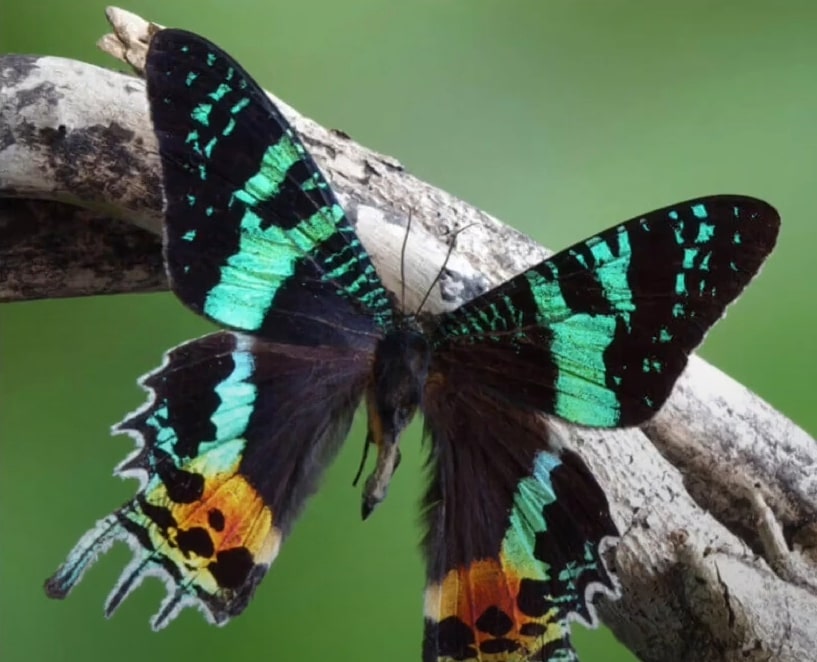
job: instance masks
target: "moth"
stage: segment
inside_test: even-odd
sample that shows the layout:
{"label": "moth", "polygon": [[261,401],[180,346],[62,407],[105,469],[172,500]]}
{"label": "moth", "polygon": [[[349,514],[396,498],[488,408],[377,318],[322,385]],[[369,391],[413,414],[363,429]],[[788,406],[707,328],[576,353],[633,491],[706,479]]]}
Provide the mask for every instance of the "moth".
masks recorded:
{"label": "moth", "polygon": [[541,425],[545,415],[583,426],[618,428],[641,424],[661,409],[691,352],[758,271],[775,244],[780,219],[772,206],[751,197],[720,195],[687,201],[637,217],[570,247],[451,312],[435,315],[401,313],[327,182],[291,126],[258,85],[230,56],[202,37],[179,30],[161,30],[152,38],[146,62],[147,95],[159,148],[165,204],[164,257],[171,288],[182,303],[224,329],[170,349],[159,368],[140,379],[149,401],[113,428],[134,438],[137,449],[117,467],[117,475],[139,479],[137,495],[86,533],[45,586],[49,597],[64,598],[98,557],[118,539],[128,543],[135,554],[106,601],[108,616],[149,575],[161,576],[169,590],[151,624],[161,629],[185,606],[198,607],[210,621],[221,625],[244,610],[349,430],[354,411],[365,400],[369,443],[376,451],[375,466],[362,491],[364,518],[383,500],[399,459],[400,434],[419,411],[425,420],[431,478],[424,501],[426,571],[424,661],[577,660],[569,639],[569,620],[595,625],[593,601],[598,594],[616,595],[618,587],[600,552],[618,534],[604,493],[581,458]]}

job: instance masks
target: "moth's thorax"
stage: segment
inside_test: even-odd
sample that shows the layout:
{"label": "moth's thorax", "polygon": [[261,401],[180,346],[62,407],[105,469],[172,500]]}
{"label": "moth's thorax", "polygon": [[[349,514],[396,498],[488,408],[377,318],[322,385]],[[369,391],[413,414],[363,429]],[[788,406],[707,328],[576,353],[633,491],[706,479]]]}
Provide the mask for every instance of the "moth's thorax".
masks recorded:
{"label": "moth's thorax", "polygon": [[431,354],[430,344],[424,334],[415,328],[403,326],[386,334],[379,342],[375,352],[371,377],[366,393],[368,420],[367,442],[377,446],[377,463],[374,471],[367,479],[363,494],[363,517],[367,517],[376,505],[385,498],[389,482],[400,461],[399,438],[401,433],[411,420],[421,403]]}
{"label": "moth's thorax", "polygon": [[399,432],[409,421],[421,400],[423,387],[427,376],[430,354],[430,347],[427,339],[421,332],[413,329],[399,329],[390,332],[379,342],[375,352],[372,373],[371,387],[374,392],[374,403],[386,426],[391,420]]}

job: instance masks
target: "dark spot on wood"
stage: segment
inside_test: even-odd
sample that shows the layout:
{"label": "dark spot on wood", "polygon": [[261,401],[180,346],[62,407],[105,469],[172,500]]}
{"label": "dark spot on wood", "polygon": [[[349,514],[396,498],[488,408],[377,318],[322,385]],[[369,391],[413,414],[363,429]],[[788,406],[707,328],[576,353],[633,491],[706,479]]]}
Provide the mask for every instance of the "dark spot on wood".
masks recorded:
{"label": "dark spot on wood", "polygon": [[38,137],[38,131],[37,127],[34,123],[24,120],[22,120],[17,123],[15,128],[16,134],[16,142],[22,143],[24,146],[33,150],[38,150],[39,146],[37,141]]}
{"label": "dark spot on wood", "polygon": [[39,140],[42,144],[53,148],[57,143],[65,138],[67,130],[65,125],[61,124],[55,129],[48,127],[42,127],[39,131]]}
{"label": "dark spot on wood", "polygon": [[29,77],[31,73],[39,68],[38,60],[41,58],[35,56],[15,55],[2,55],[2,66],[0,66],[0,88],[9,89],[16,87],[22,81]]}
{"label": "dark spot on wood", "polygon": [[42,105],[48,108],[53,108],[57,106],[64,95],[58,91],[56,85],[50,82],[44,82],[30,89],[18,89],[11,97],[18,114],[30,106],[37,105]]}
{"label": "dark spot on wood", "polygon": [[446,268],[439,282],[440,293],[442,300],[448,303],[462,304],[475,298],[489,289],[489,282],[485,277],[479,274],[473,277]]}
{"label": "dark spot on wood", "polygon": [[9,147],[15,144],[16,140],[14,134],[5,122],[0,122],[0,152],[2,152]]}
{"label": "dark spot on wood", "polygon": [[0,301],[28,300],[125,292],[166,290],[168,286],[162,262],[160,237],[126,222],[89,210],[58,202],[7,198],[0,201]]}

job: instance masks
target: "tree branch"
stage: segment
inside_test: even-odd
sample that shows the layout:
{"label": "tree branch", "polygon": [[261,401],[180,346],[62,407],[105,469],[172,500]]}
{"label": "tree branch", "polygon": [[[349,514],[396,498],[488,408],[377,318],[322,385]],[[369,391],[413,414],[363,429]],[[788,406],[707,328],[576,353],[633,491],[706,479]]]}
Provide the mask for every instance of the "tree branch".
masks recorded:
{"label": "tree branch", "polygon": [[[615,520],[623,533],[614,558],[624,592],[622,600],[600,604],[603,620],[643,660],[776,660],[798,662],[817,659],[817,442],[766,403],[705,362],[694,356],[664,409],[642,429],[599,432],[551,422],[584,455],[610,499]],[[166,289],[160,251],[161,203],[155,140],[149,123],[143,82],[137,78],[61,58],[0,56],[0,299],[4,301]],[[471,222],[476,226],[458,238],[457,249],[428,309],[438,311],[456,306],[545,257],[544,249],[485,213],[406,173],[399,162],[361,147],[340,132],[328,130],[303,117],[276,99],[330,179],[388,287],[398,291],[400,246],[409,209],[412,215],[412,236],[409,245],[406,308],[414,308],[443,260],[451,233]],[[101,39],[103,49],[141,71],[151,26],[131,13],[109,10],[115,32]]]}

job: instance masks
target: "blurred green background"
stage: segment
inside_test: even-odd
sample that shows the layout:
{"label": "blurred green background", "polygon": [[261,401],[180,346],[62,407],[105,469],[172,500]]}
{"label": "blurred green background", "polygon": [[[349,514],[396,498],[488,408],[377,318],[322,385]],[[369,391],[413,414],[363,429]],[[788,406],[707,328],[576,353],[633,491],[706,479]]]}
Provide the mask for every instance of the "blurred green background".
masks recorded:
{"label": "blurred green background", "polygon": [[[154,21],[204,33],[238,58],[264,85],[313,118],[401,161],[415,174],[480,206],[555,249],[619,221],[669,203],[709,193],[744,193],[766,198],[778,207],[785,221],[779,247],[761,277],[707,340],[701,353],[812,432],[817,432],[815,282],[817,119],[817,3],[760,1],[657,3],[653,1],[567,0],[496,2],[481,0],[363,0],[295,2],[244,0],[143,0],[126,7]],[[4,661],[109,659],[159,662],[179,659],[417,661],[420,655],[422,570],[416,505],[423,487],[417,425],[403,444],[405,459],[385,505],[364,526],[359,519],[359,491],[349,486],[359,458],[364,429],[359,425],[246,613],[223,630],[208,626],[190,609],[166,630],[154,635],[147,624],[164,591],[151,579],[107,622],[101,614],[103,601],[130,554],[120,545],[98,564],[65,604],[46,600],[41,584],[87,527],[131,496],[135,484],[111,478],[112,467],[132,449],[129,438],[109,438],[107,427],[144,401],[134,378],[159,364],[163,350],[209,328],[166,294],[5,305],[0,310],[0,395],[2,399],[0,477],[0,655]],[[93,44],[107,29],[101,3],[87,0],[0,0],[0,50],[66,56],[115,67]],[[608,632],[575,629],[575,638],[583,661],[633,660]]]}

